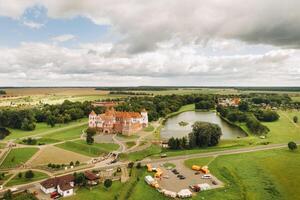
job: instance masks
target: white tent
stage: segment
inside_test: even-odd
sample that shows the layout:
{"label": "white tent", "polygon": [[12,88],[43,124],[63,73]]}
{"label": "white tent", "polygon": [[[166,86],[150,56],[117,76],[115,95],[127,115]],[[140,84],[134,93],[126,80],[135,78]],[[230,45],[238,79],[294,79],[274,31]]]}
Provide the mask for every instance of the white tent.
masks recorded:
{"label": "white tent", "polygon": [[205,183],[201,184],[198,184],[198,188],[199,186],[201,191],[208,190],[211,188],[209,184]]}
{"label": "white tent", "polygon": [[169,197],[176,198],[177,194],[178,193],[174,192],[163,189],[162,192],[165,196]]}
{"label": "white tent", "polygon": [[145,176],[145,178],[144,178],[147,183],[147,184],[151,185],[154,181],[155,183],[155,181],[152,176],[148,175],[149,176]]}
{"label": "white tent", "polygon": [[177,195],[178,197],[183,198],[187,198],[192,196],[192,192],[188,189],[183,189],[181,190],[177,193]]}

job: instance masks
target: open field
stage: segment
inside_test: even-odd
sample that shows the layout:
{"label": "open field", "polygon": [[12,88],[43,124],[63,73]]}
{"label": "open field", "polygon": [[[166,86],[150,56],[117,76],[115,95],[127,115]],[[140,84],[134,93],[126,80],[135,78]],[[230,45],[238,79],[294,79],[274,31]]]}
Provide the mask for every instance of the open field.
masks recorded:
{"label": "open field", "polygon": [[36,181],[47,178],[48,176],[47,174],[40,172],[36,171],[32,171],[34,172],[34,177],[31,179],[27,179],[23,176],[25,176],[25,172],[22,173],[22,177],[20,178],[19,178],[17,173],[5,186],[9,187],[10,186],[14,186],[28,183]]}
{"label": "open field", "polygon": [[61,164],[68,164],[72,161],[74,162],[78,160],[79,161],[82,163],[87,161],[91,158],[80,154],[69,151],[53,146],[48,146],[46,147],[41,149],[38,155],[32,160],[31,165],[34,166],[42,165],[46,165],[50,163]]}
{"label": "open field", "polygon": [[11,134],[5,138],[5,141],[16,139],[24,137],[32,137],[41,134],[53,134],[56,132],[65,131],[66,129],[76,127],[83,123],[87,122],[88,121],[87,118],[86,118],[75,121],[74,121],[67,124],[59,124],[52,128],[45,123],[37,123],[36,125],[36,129],[32,131],[25,131],[18,129],[9,129],[11,132]]}
{"label": "open field", "polygon": [[120,155],[122,159],[127,159],[131,161],[135,161],[142,160],[144,158],[154,155],[159,154],[161,152],[161,148],[159,146],[155,145],[151,145],[151,146],[141,151],[139,151],[127,154],[122,154]]}
{"label": "open field", "polygon": [[298,189],[300,180],[299,170],[300,162],[300,151],[291,152],[286,149],[279,149],[275,150],[271,150],[260,152],[242,154],[232,155],[220,156],[211,161],[212,158],[204,158],[194,159],[186,161],[186,163],[190,168],[193,163],[202,164],[206,163],[210,161],[209,167],[212,173],[227,184],[226,188],[215,190],[202,192],[196,197],[193,199],[205,199],[209,200],[220,199],[228,199],[232,200],[247,199],[297,199],[300,194]]}
{"label": "open field", "polygon": [[86,128],[87,126],[87,124],[85,124],[78,126],[69,128],[64,130],[59,130],[55,132],[44,135],[43,136],[44,140],[45,138],[49,138],[59,140],[69,140],[73,139],[80,138],[81,133],[82,135],[82,130]]}
{"label": "open field", "polygon": [[13,168],[25,163],[28,160],[38,151],[38,148],[19,148],[15,149],[12,149],[7,156],[1,165],[0,168]]}
{"label": "open field", "polygon": [[58,147],[66,150],[71,151],[87,156],[93,157],[97,157],[104,154],[114,150],[117,150],[119,147],[119,145],[110,143],[95,143],[91,145],[86,144],[86,142],[82,140],[78,140],[80,141],[72,141],[74,142],[69,141],[61,144],[55,145]]}

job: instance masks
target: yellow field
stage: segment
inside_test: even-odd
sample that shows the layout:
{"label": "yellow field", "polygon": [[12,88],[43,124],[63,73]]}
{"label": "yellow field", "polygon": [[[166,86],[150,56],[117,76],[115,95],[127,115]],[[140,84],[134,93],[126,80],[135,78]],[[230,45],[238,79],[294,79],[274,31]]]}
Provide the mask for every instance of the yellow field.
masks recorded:
{"label": "yellow field", "polygon": [[48,146],[46,147],[41,149],[40,151],[32,161],[30,164],[33,166],[42,165],[46,165],[50,163],[61,164],[67,164],[71,162],[71,161],[76,162],[77,160],[81,162],[81,163],[86,162],[91,159],[90,157],[79,154],[69,151],[53,146]]}

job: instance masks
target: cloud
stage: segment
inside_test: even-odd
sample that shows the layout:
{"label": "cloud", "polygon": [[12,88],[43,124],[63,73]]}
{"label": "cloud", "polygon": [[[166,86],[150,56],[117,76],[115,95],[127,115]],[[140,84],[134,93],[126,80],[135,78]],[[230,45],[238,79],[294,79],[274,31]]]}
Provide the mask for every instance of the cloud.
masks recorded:
{"label": "cloud", "polygon": [[99,24],[109,23],[113,26],[114,30],[120,33],[125,37],[120,40],[121,44],[126,44],[128,52],[135,53],[153,50],[157,48],[157,43],[169,40],[176,37],[186,43],[193,41],[200,43],[218,38],[227,39],[234,39],[256,44],[268,44],[288,48],[300,48],[300,27],[298,26],[300,19],[300,11],[299,13],[300,2],[296,0],[288,0],[284,1],[278,0],[253,0],[247,3],[237,0],[188,0],[184,1],[180,0],[166,0],[162,1],[158,0],[148,1],[133,0],[129,1],[105,0],[88,0],[84,1],[76,0],[72,1],[64,0],[59,1],[47,0],[23,0],[25,1],[12,0],[8,1],[0,0],[0,15],[9,16],[15,18],[19,18],[26,9],[36,4],[44,6],[48,11],[48,16],[52,18],[71,18],[77,16],[84,16]]}
{"label": "cloud", "polygon": [[64,42],[72,40],[76,38],[74,35],[70,34],[63,34],[65,35],[60,35],[52,38],[51,40],[55,42]]}
{"label": "cloud", "polygon": [[247,84],[253,85],[262,84],[283,84],[287,85],[296,84],[300,77],[298,67],[300,51],[284,49],[268,51],[262,54],[249,54],[239,55],[217,56],[206,55],[197,51],[195,46],[186,45],[177,47],[170,45],[162,45],[157,51],[142,53],[124,57],[110,54],[113,44],[102,43],[94,44],[83,44],[77,48],[69,48],[41,43],[22,43],[21,47],[0,49],[0,76],[1,77],[0,85],[4,85],[9,83],[15,84],[21,81],[28,84],[38,84],[59,85],[65,83],[80,85],[97,85],[101,84],[108,85],[136,85],[153,84],[202,85],[217,85],[221,83],[240,85]]}
{"label": "cloud", "polygon": [[30,28],[35,29],[39,29],[43,27],[44,25],[45,24],[38,23],[31,21],[24,21],[23,24],[24,25]]}

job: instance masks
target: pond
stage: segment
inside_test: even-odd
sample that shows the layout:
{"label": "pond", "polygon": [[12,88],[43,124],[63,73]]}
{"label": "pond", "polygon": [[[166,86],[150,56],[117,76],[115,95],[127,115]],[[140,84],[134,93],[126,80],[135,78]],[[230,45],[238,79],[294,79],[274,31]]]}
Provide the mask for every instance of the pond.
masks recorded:
{"label": "pond", "polygon": [[[193,123],[197,121],[201,121],[213,123],[217,124],[221,127],[222,133],[221,139],[234,139],[238,137],[246,137],[246,133],[239,129],[239,128],[232,125],[223,120],[214,112],[202,112],[188,111],[175,116],[168,119],[167,120],[164,127],[161,131],[161,137],[167,139],[171,137],[181,137],[186,136],[191,132]],[[188,122],[188,125],[186,125],[181,122]]]}

